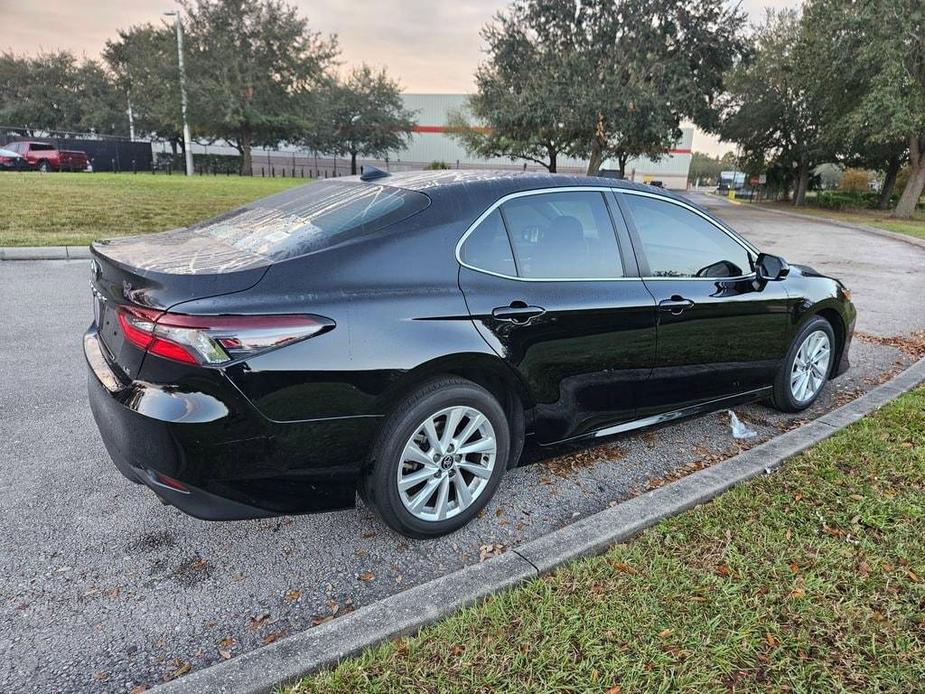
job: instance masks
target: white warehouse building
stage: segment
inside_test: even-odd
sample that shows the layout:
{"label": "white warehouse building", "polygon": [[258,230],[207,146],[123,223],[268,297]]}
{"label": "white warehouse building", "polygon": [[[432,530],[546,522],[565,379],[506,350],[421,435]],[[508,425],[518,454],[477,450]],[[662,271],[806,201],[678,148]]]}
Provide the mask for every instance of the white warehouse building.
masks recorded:
{"label": "white warehouse building", "polygon": [[[464,94],[403,94],[405,108],[414,112],[417,123],[409,146],[390,155],[389,167],[393,169],[419,169],[433,162],[444,162],[454,168],[524,168],[523,160],[512,161],[507,158],[480,158],[469,155],[462,144],[448,134],[449,116],[455,111],[465,111],[468,96]],[[693,128],[682,128],[682,137],[665,156],[656,161],[647,158],[633,159],[628,162],[625,174],[628,179],[646,183],[659,180],[667,188],[686,189],[690,163]],[[563,158],[558,161],[558,171],[565,173],[585,173],[588,162],[571,158]],[[605,161],[603,169],[618,169],[618,164]],[[526,162],[529,169],[541,169],[537,164]]]}

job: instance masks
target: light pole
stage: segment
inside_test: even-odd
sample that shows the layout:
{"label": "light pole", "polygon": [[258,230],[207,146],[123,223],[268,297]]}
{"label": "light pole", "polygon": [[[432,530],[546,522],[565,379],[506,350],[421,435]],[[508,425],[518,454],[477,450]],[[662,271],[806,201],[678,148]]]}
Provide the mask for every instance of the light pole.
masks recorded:
{"label": "light pole", "polygon": [[179,11],[164,12],[164,16],[175,16],[175,21],[179,74],[179,79],[181,98],[181,110],[183,130],[186,176],[193,176],[193,160],[191,148],[191,137],[187,114],[187,97],[185,81],[185,74],[183,54],[182,31],[181,17]]}

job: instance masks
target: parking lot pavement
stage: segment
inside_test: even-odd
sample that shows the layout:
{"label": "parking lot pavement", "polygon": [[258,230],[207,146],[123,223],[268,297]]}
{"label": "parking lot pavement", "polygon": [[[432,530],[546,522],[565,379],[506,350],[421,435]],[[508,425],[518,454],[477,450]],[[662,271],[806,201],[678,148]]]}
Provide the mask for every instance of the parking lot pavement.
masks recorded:
{"label": "parking lot pavement", "polygon": [[[409,541],[388,531],[364,508],[320,515],[231,523],[198,522],[158,503],[151,493],[124,480],[106,456],[86,403],[81,337],[90,315],[86,262],[51,261],[0,263],[0,520],[4,538],[0,553],[0,690],[22,692],[77,691],[123,691],[242,653],[350,609],[480,560],[482,556],[516,545],[661,483],[665,479],[739,451],[722,412],[613,440],[594,450],[558,449],[565,457],[545,459],[510,472],[483,517],[453,536],[433,541]],[[924,250],[863,233],[727,205],[717,210],[762,247],[847,279],[861,312],[860,330],[893,336],[922,328]],[[912,360],[894,348],[860,340],[852,349],[853,370],[827,387],[820,402],[797,420],[758,405],[737,408],[737,414],[766,439],[853,396]]]}

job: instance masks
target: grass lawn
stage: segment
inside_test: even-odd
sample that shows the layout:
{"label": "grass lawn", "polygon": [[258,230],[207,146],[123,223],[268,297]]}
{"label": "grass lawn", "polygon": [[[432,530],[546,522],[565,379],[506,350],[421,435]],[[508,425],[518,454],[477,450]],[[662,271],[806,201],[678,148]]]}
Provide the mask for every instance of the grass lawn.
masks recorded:
{"label": "grass lawn", "polygon": [[390,642],[283,691],[292,694],[312,692],[401,692],[514,691],[518,692],[759,691],[921,691],[925,677],[925,388],[919,388],[788,463],[779,473],[740,485],[710,504],[665,521],[603,556],[585,559],[464,611],[409,638]]}
{"label": "grass lawn", "polygon": [[5,202],[0,222],[0,246],[84,245],[95,239],[112,236],[161,231],[186,225],[295,185],[308,182],[304,179],[258,178],[231,176],[198,176],[190,178],[181,175],[56,173],[46,174],[28,172],[0,174],[0,198]]}
{"label": "grass lawn", "polygon": [[795,209],[790,203],[781,202],[779,203],[768,203],[790,212],[812,216],[825,217],[852,223],[870,226],[925,239],[925,212],[917,211],[913,218],[909,220],[899,220],[891,218],[888,211],[862,209],[837,211],[807,206]]}

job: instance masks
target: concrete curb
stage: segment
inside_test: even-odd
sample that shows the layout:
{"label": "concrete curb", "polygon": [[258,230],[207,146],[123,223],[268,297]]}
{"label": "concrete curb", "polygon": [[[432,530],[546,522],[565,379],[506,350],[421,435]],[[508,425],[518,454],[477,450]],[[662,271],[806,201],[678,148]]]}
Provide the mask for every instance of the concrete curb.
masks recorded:
{"label": "concrete curb", "polygon": [[737,203],[749,208],[786,216],[807,221],[818,221],[840,227],[864,232],[906,243],[925,250],[925,240],[915,237],[861,224],[856,224],[829,217],[802,214],[763,206],[759,204]]}
{"label": "concrete curb", "polygon": [[49,246],[45,247],[0,247],[0,261],[27,260],[53,260],[86,259],[91,258],[89,246]]}
{"label": "concrete curb", "polygon": [[925,381],[925,358],[889,381],[857,399],[809,423],[715,465],[566,526],[481,564],[473,565],[369,605],[327,623],[149,690],[158,694],[223,693],[264,694],[285,683],[289,683],[395,636],[416,633],[419,629],[481,599],[551,571],[574,559],[601,552],[662,520],[709,501],[740,482],[774,471],[787,459],[820,442]]}

